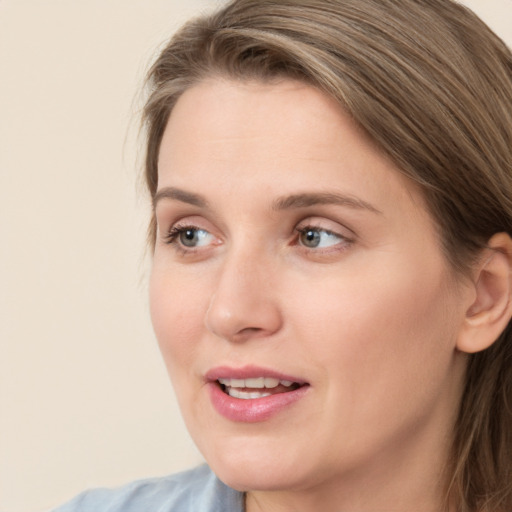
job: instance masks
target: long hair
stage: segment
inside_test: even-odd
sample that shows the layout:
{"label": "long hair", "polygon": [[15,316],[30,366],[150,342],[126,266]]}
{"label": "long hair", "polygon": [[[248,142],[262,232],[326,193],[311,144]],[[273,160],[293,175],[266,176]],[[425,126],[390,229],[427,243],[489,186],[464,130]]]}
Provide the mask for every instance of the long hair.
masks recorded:
{"label": "long hair", "polygon": [[[198,18],[185,25],[162,51],[148,74],[149,94],[143,117],[146,129],[145,179],[149,193],[155,195],[158,175],[157,162],[162,136],[174,104],[185,90],[207,77],[220,76],[235,80],[271,81],[285,77],[301,80],[320,89],[335,100],[395,162],[400,171],[419,184],[438,229],[446,257],[456,273],[467,274],[476,256],[495,232],[512,233],[512,54],[503,42],[467,8],[450,0],[233,0],[213,14]],[[469,356],[464,394],[462,399],[449,462],[447,497],[462,512],[510,512],[512,508],[512,331],[510,325],[489,349]],[[149,242],[155,244],[155,218],[150,220]]]}

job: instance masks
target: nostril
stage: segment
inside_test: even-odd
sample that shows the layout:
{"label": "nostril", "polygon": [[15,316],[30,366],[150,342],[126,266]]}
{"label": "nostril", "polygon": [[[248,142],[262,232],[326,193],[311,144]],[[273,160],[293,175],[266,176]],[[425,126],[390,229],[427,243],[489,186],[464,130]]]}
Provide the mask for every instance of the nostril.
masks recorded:
{"label": "nostril", "polygon": [[236,338],[242,338],[257,335],[261,333],[264,333],[264,330],[262,328],[254,327],[247,327],[242,329],[233,336]]}
{"label": "nostril", "polygon": [[205,315],[205,326],[210,332],[223,339],[230,341],[245,341],[250,338],[257,337],[267,337],[279,330],[282,323],[281,312],[277,300],[272,291],[265,286],[260,286],[252,279],[240,279],[239,272],[227,267],[217,285],[215,292],[211,297],[209,305]]}

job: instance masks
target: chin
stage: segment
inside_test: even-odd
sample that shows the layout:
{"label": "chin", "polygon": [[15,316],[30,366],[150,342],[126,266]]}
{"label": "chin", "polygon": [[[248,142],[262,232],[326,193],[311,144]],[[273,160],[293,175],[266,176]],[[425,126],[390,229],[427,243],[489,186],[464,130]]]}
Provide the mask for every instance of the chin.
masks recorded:
{"label": "chin", "polygon": [[289,490],[302,487],[301,484],[305,476],[292,473],[291,467],[282,469],[274,467],[270,464],[265,464],[261,465],[259,461],[251,464],[244,464],[243,466],[224,464],[209,465],[220,480],[230,487],[241,492],[254,491],[276,491]]}
{"label": "chin", "polygon": [[[254,442],[253,449],[248,446],[231,446],[222,448],[218,447],[214,453],[203,453],[212,471],[227,485],[239,491],[273,491],[296,488],[300,488],[304,483],[308,482],[307,473],[307,468],[298,458],[298,453],[295,449],[277,450],[269,446],[265,446],[264,442]],[[310,472],[313,476],[316,472]]]}

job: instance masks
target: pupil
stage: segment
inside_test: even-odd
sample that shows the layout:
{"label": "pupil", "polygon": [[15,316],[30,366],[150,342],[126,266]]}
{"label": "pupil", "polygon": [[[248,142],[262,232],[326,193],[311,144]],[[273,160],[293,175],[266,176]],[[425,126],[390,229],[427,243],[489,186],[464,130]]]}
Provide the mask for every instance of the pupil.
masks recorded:
{"label": "pupil", "polygon": [[191,247],[192,246],[197,242],[197,230],[193,229],[188,229],[181,233],[181,241],[183,245]]}
{"label": "pupil", "polygon": [[304,237],[303,244],[309,247],[317,247],[320,241],[320,235],[317,231],[309,230],[304,235]]}

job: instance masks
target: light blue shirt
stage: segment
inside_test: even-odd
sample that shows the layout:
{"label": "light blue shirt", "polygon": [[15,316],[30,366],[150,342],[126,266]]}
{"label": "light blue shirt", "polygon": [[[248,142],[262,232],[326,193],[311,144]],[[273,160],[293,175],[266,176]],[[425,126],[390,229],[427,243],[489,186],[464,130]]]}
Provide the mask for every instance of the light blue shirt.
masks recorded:
{"label": "light blue shirt", "polygon": [[206,464],[195,469],[169,476],[137,481],[116,489],[96,489],[83,492],[71,501],[51,512],[244,512],[244,498],[243,493],[233,490],[221,482],[213,473]]}

